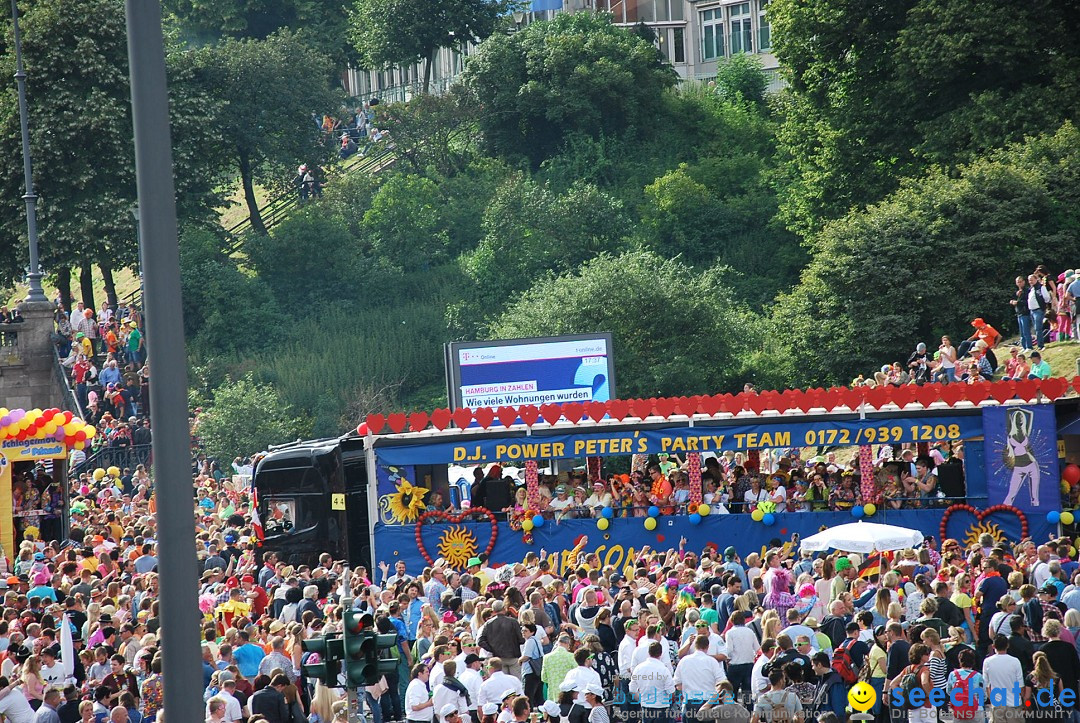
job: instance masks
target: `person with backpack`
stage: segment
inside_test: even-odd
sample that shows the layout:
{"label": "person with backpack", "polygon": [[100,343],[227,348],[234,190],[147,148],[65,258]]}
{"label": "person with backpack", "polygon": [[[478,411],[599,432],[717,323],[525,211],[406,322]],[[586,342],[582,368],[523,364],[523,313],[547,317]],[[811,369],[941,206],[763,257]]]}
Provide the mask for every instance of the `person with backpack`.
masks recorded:
{"label": "person with backpack", "polygon": [[846,627],[847,639],[837,646],[832,657],[832,668],[846,685],[853,685],[858,681],[869,651],[869,647],[866,642],[860,640],[860,625],[855,622],[849,622]]}
{"label": "person with backpack", "polygon": [[932,707],[929,698],[932,687],[928,663],[931,653],[930,648],[924,644],[919,643],[911,646],[909,653],[909,664],[901,673],[887,684],[886,691],[894,708],[899,708],[907,711],[909,723],[931,723],[936,720],[936,710]]}
{"label": "person with backpack", "polygon": [[803,707],[797,695],[785,689],[786,685],[786,677],[782,670],[776,669],[769,672],[769,689],[758,697],[751,718],[751,723],[800,723],[803,719]]}
{"label": "person with backpack", "polygon": [[982,674],[974,670],[975,652],[969,649],[959,652],[959,668],[949,674],[946,690],[949,691],[952,716],[954,720],[982,723],[986,720],[982,705],[986,700],[985,682]]}
{"label": "person with backpack", "polygon": [[813,656],[812,661],[813,669],[819,680],[814,697],[813,714],[818,715],[829,712],[833,713],[841,720],[846,720],[847,693],[848,687],[837,673],[832,669],[829,657],[826,653],[820,652]]}

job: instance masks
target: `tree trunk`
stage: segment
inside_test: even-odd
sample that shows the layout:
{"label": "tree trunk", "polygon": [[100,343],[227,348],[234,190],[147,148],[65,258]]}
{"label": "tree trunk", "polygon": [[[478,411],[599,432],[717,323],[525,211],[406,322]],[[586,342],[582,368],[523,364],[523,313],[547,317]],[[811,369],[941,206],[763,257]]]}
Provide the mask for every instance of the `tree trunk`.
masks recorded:
{"label": "tree trunk", "polygon": [[67,267],[60,267],[56,273],[56,283],[60,298],[60,302],[65,310],[70,313],[72,308],[71,285],[71,269]]}
{"label": "tree trunk", "polygon": [[429,94],[430,87],[430,83],[435,56],[437,52],[435,48],[428,56],[425,62],[423,85],[423,94],[425,95]]}
{"label": "tree trunk", "polygon": [[256,233],[264,236],[268,234],[259,209],[253,185],[252,168],[249,160],[245,155],[241,155],[239,162],[245,201],[249,211],[249,218],[252,228]]}
{"label": "tree trunk", "polygon": [[94,292],[92,270],[92,265],[87,264],[80,269],[80,290],[81,300],[84,304],[85,308],[96,310],[96,304],[94,298]]}
{"label": "tree trunk", "polygon": [[114,311],[118,305],[118,301],[112,269],[108,264],[99,264],[99,269],[102,275],[106,300]]}

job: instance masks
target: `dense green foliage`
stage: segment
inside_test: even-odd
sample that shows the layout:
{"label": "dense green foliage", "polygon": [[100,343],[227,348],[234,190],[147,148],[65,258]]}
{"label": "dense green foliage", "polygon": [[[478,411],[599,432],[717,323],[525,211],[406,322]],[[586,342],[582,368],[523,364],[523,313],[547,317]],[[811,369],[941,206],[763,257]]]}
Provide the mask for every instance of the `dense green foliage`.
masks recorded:
{"label": "dense green foliage", "polygon": [[212,400],[199,419],[198,434],[208,455],[222,461],[227,461],[239,456],[251,454],[251,450],[265,450],[269,445],[297,439],[306,425],[290,411],[271,385],[260,384],[249,375],[234,382],[223,383],[214,390]]}

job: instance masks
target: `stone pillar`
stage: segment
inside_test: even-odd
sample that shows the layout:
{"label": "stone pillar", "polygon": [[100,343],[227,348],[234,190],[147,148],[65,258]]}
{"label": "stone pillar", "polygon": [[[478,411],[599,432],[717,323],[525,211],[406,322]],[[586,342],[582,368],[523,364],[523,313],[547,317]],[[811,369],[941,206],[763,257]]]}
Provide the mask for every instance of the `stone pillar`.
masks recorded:
{"label": "stone pillar", "polygon": [[58,407],[62,404],[62,395],[55,377],[52,340],[54,307],[51,303],[24,303],[19,306],[24,322],[0,327],[0,404],[10,409],[21,408],[26,409]]}

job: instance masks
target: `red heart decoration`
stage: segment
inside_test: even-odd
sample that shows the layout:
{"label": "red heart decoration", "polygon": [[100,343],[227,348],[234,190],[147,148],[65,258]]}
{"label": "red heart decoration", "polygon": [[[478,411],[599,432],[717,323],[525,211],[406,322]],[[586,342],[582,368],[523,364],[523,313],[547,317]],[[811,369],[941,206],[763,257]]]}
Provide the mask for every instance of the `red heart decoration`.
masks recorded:
{"label": "red heart decoration", "polygon": [[1075,376],[1071,382],[1074,389],[1080,394],[1080,376]]}
{"label": "red heart decoration", "polygon": [[499,406],[496,411],[496,415],[503,427],[511,427],[518,418],[517,410],[511,406]]}
{"label": "red heart decoration", "polygon": [[575,424],[581,421],[585,414],[585,408],[583,404],[579,403],[566,403],[562,405],[562,416],[569,421]]}
{"label": "red heart decoration", "polygon": [[703,396],[699,404],[702,413],[710,416],[714,416],[718,414],[724,406],[724,398],[719,395]]}
{"label": "red heart decoration", "polygon": [[452,419],[452,415],[449,409],[443,408],[439,408],[432,411],[431,416],[431,422],[434,427],[441,431],[446,429],[449,425]]}
{"label": "red heart decoration", "polygon": [[630,406],[628,402],[624,400],[609,400],[606,404],[608,414],[613,418],[620,421],[626,418],[630,412]]}
{"label": "red heart decoration", "polygon": [[775,390],[765,390],[759,394],[766,401],[766,410],[774,410],[782,412],[787,408],[784,403],[781,393]]}
{"label": "red heart decoration", "polygon": [[409,415],[408,420],[410,430],[416,432],[421,431],[427,428],[429,420],[429,415],[425,412],[421,411],[419,412],[415,412]]}
{"label": "red heart decoration", "polygon": [[828,411],[829,411],[843,404],[843,390],[839,388],[834,387],[829,389],[823,394],[821,396],[821,406]]}
{"label": "red heart decoration", "polygon": [[656,414],[662,417],[667,418],[671,416],[675,413],[677,402],[677,400],[673,398],[661,398],[656,400],[654,407]]}
{"label": "red heart decoration", "polygon": [[746,393],[746,397],[745,401],[748,408],[760,416],[769,406],[768,400],[763,395],[750,393]]}
{"label": "red heart decoration", "polygon": [[990,384],[990,397],[1002,404],[1012,398],[1015,394],[1015,382],[1011,380],[1003,380]]}
{"label": "red heart decoration", "polygon": [[1064,378],[1058,377],[1052,377],[1041,381],[1040,388],[1043,394],[1052,401],[1057,399],[1064,394],[1068,384]]}
{"label": "red heart decoration", "polygon": [[826,390],[819,388],[815,388],[806,390],[806,397],[810,405],[809,409],[816,408],[824,408],[826,404],[826,400],[827,394]]}
{"label": "red heart decoration", "polygon": [[960,385],[965,389],[966,393],[967,399],[977,406],[990,397],[990,385],[984,381],[969,385]]}
{"label": "red heart decoration", "polygon": [[589,418],[597,422],[602,420],[607,413],[607,404],[599,401],[590,401],[585,406]]}
{"label": "red heart decoration", "polygon": [[367,415],[365,421],[371,434],[377,434],[381,433],[386,424],[386,417],[382,414],[375,413]]}
{"label": "red heart decoration", "polygon": [[470,425],[473,420],[473,411],[467,407],[463,407],[454,411],[452,416],[455,426],[460,429],[465,429]]}
{"label": "red heart decoration", "polygon": [[866,387],[844,389],[840,394],[843,406],[847,407],[853,411],[857,410],[861,405],[865,397]]}
{"label": "red heart decoration", "polygon": [[403,413],[393,413],[388,416],[387,422],[392,432],[397,433],[401,433],[405,428],[407,421],[406,415]]}
{"label": "red heart decoration", "polygon": [[540,406],[540,413],[546,422],[552,425],[556,423],[562,416],[562,409],[559,404],[545,404]]}
{"label": "red heart decoration", "polygon": [[676,404],[675,409],[675,413],[685,416],[692,416],[698,412],[698,403],[699,397],[682,396],[675,400]]}
{"label": "red heart decoration", "polygon": [[917,387],[910,385],[906,385],[899,387],[892,387],[891,397],[893,402],[902,409],[908,404],[914,401],[914,391]]}
{"label": "red heart decoration", "polygon": [[473,413],[474,418],[476,421],[482,428],[487,429],[494,423],[495,417],[495,412],[489,407],[481,407]]}
{"label": "red heart decoration", "polygon": [[519,417],[530,427],[536,423],[540,416],[540,409],[534,405],[521,405],[517,410]]}
{"label": "red heart decoration", "polygon": [[966,398],[966,393],[965,384],[957,383],[942,385],[940,393],[941,400],[951,407],[954,406],[962,400]]}
{"label": "red heart decoration", "polygon": [[780,393],[780,403],[781,411],[792,409],[801,408],[801,404],[806,400],[806,393],[799,389],[790,389]]}
{"label": "red heart decoration", "polygon": [[[489,522],[491,527],[490,537],[484,552],[488,556],[494,548],[498,533],[498,525],[494,514],[485,507],[473,507],[460,513],[452,514],[441,511],[427,511],[420,515],[415,525],[415,537],[420,552],[429,565],[434,565],[435,560],[431,557],[424,545],[422,534],[424,522],[429,519],[440,519],[452,524],[457,524],[470,517],[478,515],[485,516]],[[426,529],[438,530],[438,526],[430,526]]]}
{"label": "red heart decoration", "polygon": [[642,419],[652,415],[653,411],[653,404],[651,400],[641,399],[632,399],[629,404],[630,413],[635,417]]}
{"label": "red heart decoration", "polygon": [[1015,388],[1017,396],[1022,400],[1027,401],[1033,399],[1036,395],[1038,391],[1038,383],[1034,380],[1027,379],[1015,382]]}
{"label": "red heart decoration", "polygon": [[879,409],[887,404],[891,397],[890,388],[886,387],[876,387],[866,390],[865,402],[876,409]]}
{"label": "red heart decoration", "polygon": [[913,393],[914,399],[925,408],[928,407],[939,399],[941,386],[940,384],[927,384],[920,386],[916,386]]}
{"label": "red heart decoration", "polygon": [[975,516],[976,520],[980,522],[987,517],[997,512],[1010,512],[1015,514],[1021,522],[1021,539],[1027,538],[1029,530],[1027,517],[1022,511],[1013,506],[995,505],[980,511],[968,504],[957,504],[949,507],[945,510],[939,529],[941,540],[948,539],[947,524],[952,514],[961,511],[968,512]]}

